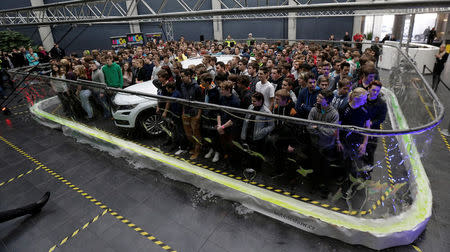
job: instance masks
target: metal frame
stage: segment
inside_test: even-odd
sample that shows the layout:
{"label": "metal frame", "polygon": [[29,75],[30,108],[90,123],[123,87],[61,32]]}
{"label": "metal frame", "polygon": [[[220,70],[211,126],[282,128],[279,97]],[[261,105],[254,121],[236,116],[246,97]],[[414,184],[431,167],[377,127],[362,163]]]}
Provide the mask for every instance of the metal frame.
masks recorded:
{"label": "metal frame", "polygon": [[197,0],[192,5],[183,0],[170,1],[171,4],[176,4],[184,11],[176,12],[165,12],[165,8],[169,0],[163,0],[158,7],[150,0],[127,0],[132,2],[131,6],[140,6],[140,15],[131,15],[132,9],[126,10],[126,0],[82,0],[80,1],[71,1],[34,7],[19,8],[0,11],[0,27],[65,24],[84,23],[98,24],[105,23],[126,23],[130,21],[149,22],[169,22],[213,20],[215,16],[220,16],[224,20],[280,18],[299,17],[358,16],[384,14],[407,14],[450,11],[450,1],[443,0],[415,1],[377,2],[370,1],[362,2],[348,2],[351,0],[329,0],[331,3],[314,3],[314,0],[294,0],[292,5],[288,0],[269,1],[257,0],[256,6],[250,5],[247,0],[213,0],[221,3],[221,9],[206,9],[205,2],[210,0]]}

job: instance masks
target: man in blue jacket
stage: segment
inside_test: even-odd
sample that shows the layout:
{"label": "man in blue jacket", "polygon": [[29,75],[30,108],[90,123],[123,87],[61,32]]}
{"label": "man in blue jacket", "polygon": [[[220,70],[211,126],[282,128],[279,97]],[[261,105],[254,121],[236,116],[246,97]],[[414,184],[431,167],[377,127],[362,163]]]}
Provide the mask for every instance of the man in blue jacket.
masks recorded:
{"label": "man in blue jacket", "polygon": [[304,76],[304,79],[307,83],[307,87],[299,91],[297,102],[295,106],[295,111],[296,109],[297,113],[300,118],[307,118],[311,110],[314,106],[315,105],[317,96],[320,89],[320,88],[316,86],[316,81],[313,74],[309,73]]}

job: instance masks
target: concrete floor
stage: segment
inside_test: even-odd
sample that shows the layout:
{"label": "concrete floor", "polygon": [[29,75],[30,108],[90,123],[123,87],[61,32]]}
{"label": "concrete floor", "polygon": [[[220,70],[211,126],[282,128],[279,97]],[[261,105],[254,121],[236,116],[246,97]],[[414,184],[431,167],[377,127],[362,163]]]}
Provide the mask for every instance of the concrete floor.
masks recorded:
{"label": "concrete floor", "polygon": [[[51,199],[41,213],[34,216],[24,217],[0,224],[0,251],[47,251],[54,246],[60,251],[163,251],[166,244],[176,251],[370,251],[363,246],[352,246],[330,238],[313,235],[244,208],[237,203],[221,199],[190,185],[165,178],[158,173],[144,169],[137,170],[124,159],[114,158],[87,145],[78,143],[72,138],[64,136],[60,131],[50,129],[38,124],[26,112],[7,117],[0,115],[0,136],[30,155],[39,162],[57,173],[53,175],[41,168],[0,186],[0,209],[5,210],[37,200],[46,191],[52,191]],[[414,244],[423,251],[450,251],[450,243],[447,237],[450,230],[450,196],[447,183],[450,178],[450,172],[447,168],[450,160],[449,152],[438,132],[434,129],[429,152],[422,158],[433,192],[433,214],[425,231]],[[35,168],[37,164],[4,142],[0,140],[0,183]],[[97,205],[58,179],[58,175],[102,203]],[[103,214],[102,204],[130,221],[125,223],[109,213]],[[437,90],[447,109],[450,95],[446,90]],[[417,251],[410,245],[389,249],[385,251]],[[61,245],[65,238],[72,235],[79,228],[79,232]],[[25,107],[16,107],[13,112],[26,111]],[[143,230],[135,231],[131,223]],[[159,239],[163,245],[155,244]]]}

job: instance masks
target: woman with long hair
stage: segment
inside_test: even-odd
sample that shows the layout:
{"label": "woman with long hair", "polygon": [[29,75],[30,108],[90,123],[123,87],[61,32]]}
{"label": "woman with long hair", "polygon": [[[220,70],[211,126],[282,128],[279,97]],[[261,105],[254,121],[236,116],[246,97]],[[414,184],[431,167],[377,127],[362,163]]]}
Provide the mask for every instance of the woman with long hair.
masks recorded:
{"label": "woman with long hair", "polygon": [[[59,80],[51,79],[50,84],[53,90],[57,95],[62,105],[64,114],[68,117],[71,113],[70,104],[70,96],[69,89],[67,85],[63,80]],[[52,70],[50,76],[54,78],[65,79],[65,75],[63,71],[61,70],[61,66],[58,64],[53,64],[52,66]]]}
{"label": "woman with long hair", "polygon": [[[80,85],[78,85],[76,94],[77,93],[81,101],[81,105],[87,115],[87,120],[89,120],[93,119],[93,109],[89,101],[89,99],[92,95],[92,91],[88,88],[84,86]],[[86,69],[84,65],[76,65],[74,68],[74,72],[76,75],[78,80],[88,80]]]}
{"label": "woman with long hair", "polygon": [[133,73],[131,69],[130,64],[127,62],[125,62],[122,67],[123,81],[123,88],[127,87],[133,84]]}

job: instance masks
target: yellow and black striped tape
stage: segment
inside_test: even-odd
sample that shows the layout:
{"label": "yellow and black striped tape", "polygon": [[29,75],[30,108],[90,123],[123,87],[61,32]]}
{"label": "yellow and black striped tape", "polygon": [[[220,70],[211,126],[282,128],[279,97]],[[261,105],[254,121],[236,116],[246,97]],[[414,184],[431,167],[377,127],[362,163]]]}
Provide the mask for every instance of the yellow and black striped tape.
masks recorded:
{"label": "yellow and black striped tape", "polygon": [[120,215],[115,211],[112,210],[106,205],[96,199],[83,190],[76,186],[66,179],[37,160],[4,138],[4,137],[0,136],[0,140],[1,140],[20,153],[32,161],[40,165],[40,169],[41,168],[57,179],[61,182],[67,185],[68,187],[77,192],[90,201],[99,207],[104,210],[109,210],[110,214],[123,223],[162,248],[167,251],[176,252],[173,248],[163,242],[147,232],[146,232],[141,228],[124,217]]}
{"label": "yellow and black striped tape", "polygon": [[109,210],[104,210],[102,213],[96,216],[80,228],[76,229],[73,233],[67,236],[58,244],[56,244],[49,249],[49,252],[51,252],[55,250],[56,248],[61,246],[74,237],[81,231],[85,229],[91,224],[95,222],[101,217],[105,215],[108,211]]}
{"label": "yellow and black striped tape", "polygon": [[[420,93],[418,89],[415,85],[413,85],[416,89],[418,95],[428,114],[433,121],[435,118],[435,117],[431,111],[429,107],[424,100],[423,96]],[[440,135],[442,139],[448,150],[449,152],[450,150],[450,145],[447,140],[447,139],[442,133],[440,126],[438,124],[437,128]]]}
{"label": "yellow and black striped tape", "polygon": [[29,111],[23,111],[19,112],[13,113],[13,115],[20,115],[25,114],[29,114]]}
{"label": "yellow and black striped tape", "polygon": [[0,183],[0,187],[1,187],[11,182],[20,178],[33,172],[34,171],[39,170],[42,166],[43,168],[43,165],[39,165],[39,166],[24,173],[22,173],[15,177],[13,177],[6,181]]}
{"label": "yellow and black striped tape", "polygon": [[[382,138],[382,143],[385,155],[386,168],[388,175],[388,179],[390,183],[389,187],[386,190],[381,196],[372,206],[369,210],[366,211],[370,214],[371,214],[386,200],[392,191],[393,191],[395,183],[394,178],[392,174],[391,165],[388,153],[385,137]],[[383,125],[380,125],[380,129],[383,129]]]}
{"label": "yellow and black striped tape", "polygon": [[440,126],[437,126],[437,128],[443,141],[445,144],[448,150],[450,151],[450,145],[448,141],[447,140],[446,135],[445,137],[441,130]]}
{"label": "yellow and black striped tape", "polygon": [[131,222],[131,221],[120,215],[116,212],[115,211],[111,211],[110,214],[114,216],[114,217],[134,230],[143,236],[150,240],[154,243],[158,245],[162,248],[167,251],[173,252],[177,252],[168,245],[163,242],[164,241],[159,240],[154,236],[153,235],[146,232],[141,228]]}
{"label": "yellow and black striped tape", "polygon": [[12,109],[13,109],[28,105],[28,103],[24,103],[22,104],[17,105],[15,106],[9,108]]}
{"label": "yellow and black striped tape", "polygon": [[[389,156],[386,141],[384,136],[382,139],[382,143],[385,155],[386,168],[387,168],[388,175],[388,179],[390,182],[390,183],[392,187],[395,183],[391,168],[391,165]],[[380,125],[380,129],[383,129],[383,127],[384,126]]]}
{"label": "yellow and black striped tape", "polygon": [[419,247],[415,245],[410,245],[418,252],[422,252],[422,251]]}

